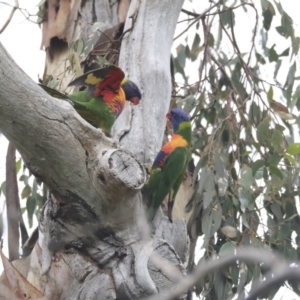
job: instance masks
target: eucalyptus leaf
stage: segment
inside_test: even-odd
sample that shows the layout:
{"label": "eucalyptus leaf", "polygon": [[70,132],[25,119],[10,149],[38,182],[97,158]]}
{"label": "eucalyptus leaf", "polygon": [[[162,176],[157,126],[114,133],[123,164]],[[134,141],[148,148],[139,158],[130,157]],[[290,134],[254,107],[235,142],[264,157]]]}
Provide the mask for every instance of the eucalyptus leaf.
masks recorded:
{"label": "eucalyptus leaf", "polygon": [[233,10],[228,7],[224,6],[224,7],[223,11],[221,11],[220,15],[223,25],[229,27],[233,27],[235,24],[235,16]]}
{"label": "eucalyptus leaf", "polygon": [[30,197],[27,198],[26,206],[28,219],[29,227],[31,228],[33,224],[33,216],[36,206],[36,202],[35,198],[34,198],[30,196]]}
{"label": "eucalyptus leaf", "polygon": [[229,255],[233,255],[235,251],[236,247],[236,243],[234,242],[226,242],[225,245],[224,243],[220,249],[219,254],[220,257]]}
{"label": "eucalyptus leaf", "polygon": [[296,155],[300,154],[300,143],[293,143],[289,145],[286,151],[288,154],[292,155]]}
{"label": "eucalyptus leaf", "polygon": [[283,178],[283,174],[277,167],[270,165],[269,168],[270,172],[278,177],[282,180]]}
{"label": "eucalyptus leaf", "polygon": [[266,141],[266,137],[270,136],[269,135],[270,130],[269,127],[269,118],[268,117],[263,120],[263,122],[262,120],[258,126],[257,131],[257,137],[259,142],[264,144]]}
{"label": "eucalyptus leaf", "polygon": [[28,185],[26,185],[23,189],[21,193],[21,198],[23,199],[29,197],[29,196],[31,193],[31,187]]}
{"label": "eucalyptus leaf", "polygon": [[0,189],[5,197],[6,197],[6,181],[4,181],[3,183],[2,181],[1,188]]}
{"label": "eucalyptus leaf", "polygon": [[245,285],[247,280],[248,270],[247,266],[246,264],[242,262],[240,266],[240,270],[239,274],[240,278],[238,286],[237,293],[240,294],[243,289]]}
{"label": "eucalyptus leaf", "polygon": [[266,164],[265,160],[260,159],[258,160],[254,162],[253,161],[252,168],[252,175],[255,176],[256,172],[261,168],[266,165]]}
{"label": "eucalyptus leaf", "polygon": [[4,230],[2,229],[4,228],[3,223],[4,225],[3,218],[3,214],[1,211],[0,216],[0,240],[2,240]]}
{"label": "eucalyptus leaf", "polygon": [[18,173],[20,171],[22,163],[22,158],[19,158],[19,160],[17,160],[16,165],[16,173]]}
{"label": "eucalyptus leaf", "polygon": [[245,165],[244,165],[241,170],[241,185],[245,188],[249,190],[252,184],[254,179],[252,173],[253,172],[251,168]]}

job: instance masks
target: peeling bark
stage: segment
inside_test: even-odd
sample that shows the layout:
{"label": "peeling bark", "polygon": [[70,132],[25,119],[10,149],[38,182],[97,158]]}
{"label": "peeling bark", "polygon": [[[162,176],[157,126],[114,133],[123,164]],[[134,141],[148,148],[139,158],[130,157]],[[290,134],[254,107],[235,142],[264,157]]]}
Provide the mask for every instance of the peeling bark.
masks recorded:
{"label": "peeling bark", "polygon": [[123,0],[119,18],[117,15],[118,5],[110,6],[110,0],[86,1],[83,2],[79,0],[70,1],[56,0],[48,0],[47,18],[43,23],[43,31],[42,46],[46,51],[46,64],[44,76],[44,80],[48,80],[53,77],[60,80],[59,86],[60,90],[65,91],[69,82],[73,79],[74,73],[70,65],[70,59],[73,55],[68,46],[72,43],[76,42],[79,38],[83,39],[85,47],[88,39],[92,33],[92,25],[96,22],[102,22],[101,30],[102,32],[119,24],[119,20],[126,10],[126,6]]}

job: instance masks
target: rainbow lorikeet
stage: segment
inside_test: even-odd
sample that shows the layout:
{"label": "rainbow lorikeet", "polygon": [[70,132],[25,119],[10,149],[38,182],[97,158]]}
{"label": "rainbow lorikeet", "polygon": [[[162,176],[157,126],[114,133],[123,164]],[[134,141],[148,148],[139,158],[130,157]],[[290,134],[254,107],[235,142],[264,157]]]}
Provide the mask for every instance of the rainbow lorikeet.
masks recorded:
{"label": "rainbow lorikeet", "polygon": [[[101,69],[97,69],[84,74],[71,82],[70,82],[68,86],[86,86],[85,90],[73,93],[69,95],[64,95],[64,98],[68,98],[74,103],[74,107],[79,114],[88,122],[96,128],[101,128],[106,134],[110,134],[111,127],[124,108],[126,99],[135,105],[137,105],[141,99],[141,93],[136,84],[128,79],[124,78],[124,72],[119,67],[112,65],[109,66]],[[50,88],[44,88],[47,92],[55,97],[59,98],[59,92],[51,93]]]}
{"label": "rainbow lorikeet", "polygon": [[167,118],[171,121],[174,132],[169,142],[165,144],[157,155],[152,166],[150,177],[147,186],[151,191],[152,198],[148,212],[148,221],[151,223],[159,207],[167,195],[169,194],[168,213],[169,220],[172,221],[172,209],[174,204],[175,198],[184,177],[188,163],[191,158],[191,124],[189,116],[182,110],[174,107],[167,115]]}

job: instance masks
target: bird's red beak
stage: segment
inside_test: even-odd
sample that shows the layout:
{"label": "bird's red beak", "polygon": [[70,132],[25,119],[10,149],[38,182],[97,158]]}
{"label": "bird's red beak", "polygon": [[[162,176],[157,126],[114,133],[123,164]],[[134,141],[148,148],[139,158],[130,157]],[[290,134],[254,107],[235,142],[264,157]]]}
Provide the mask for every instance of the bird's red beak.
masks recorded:
{"label": "bird's red beak", "polygon": [[134,105],[138,105],[140,101],[141,100],[137,97],[132,97],[130,100],[130,102]]}
{"label": "bird's red beak", "polygon": [[166,115],[166,116],[169,121],[171,117],[171,113],[169,111]]}

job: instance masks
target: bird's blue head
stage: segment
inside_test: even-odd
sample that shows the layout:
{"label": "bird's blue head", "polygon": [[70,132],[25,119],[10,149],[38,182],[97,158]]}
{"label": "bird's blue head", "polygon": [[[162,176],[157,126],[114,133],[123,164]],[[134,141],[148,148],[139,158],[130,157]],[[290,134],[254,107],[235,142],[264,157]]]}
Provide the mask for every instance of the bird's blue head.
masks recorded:
{"label": "bird's blue head", "polygon": [[182,109],[176,108],[174,108],[168,112],[166,116],[170,121],[172,124],[174,132],[178,131],[179,126],[181,122],[190,122],[190,118]]}
{"label": "bird's blue head", "polygon": [[126,79],[125,78],[122,82],[122,87],[125,93],[126,99],[135,105],[139,104],[140,101],[142,97],[139,89],[135,83],[130,80]]}

